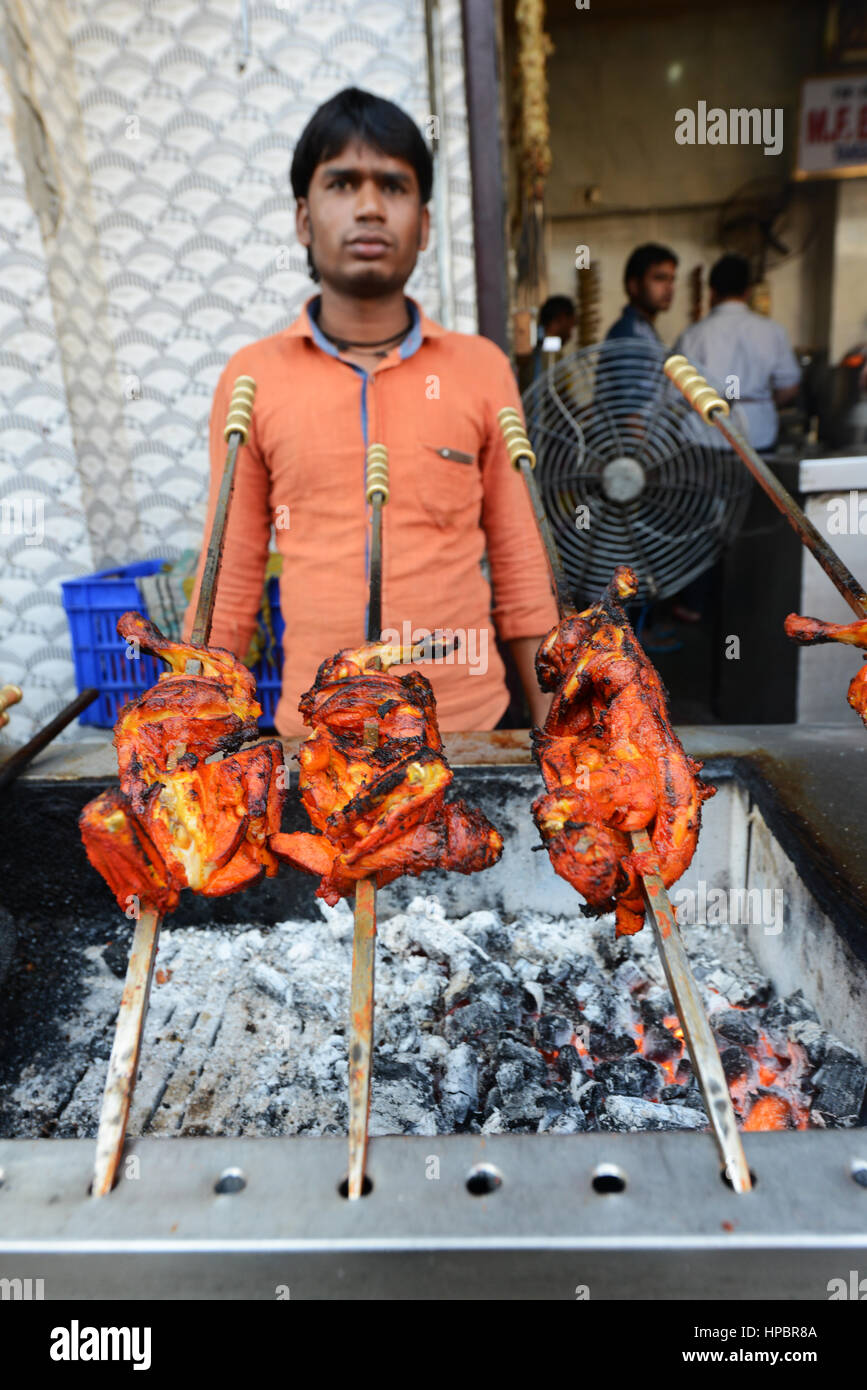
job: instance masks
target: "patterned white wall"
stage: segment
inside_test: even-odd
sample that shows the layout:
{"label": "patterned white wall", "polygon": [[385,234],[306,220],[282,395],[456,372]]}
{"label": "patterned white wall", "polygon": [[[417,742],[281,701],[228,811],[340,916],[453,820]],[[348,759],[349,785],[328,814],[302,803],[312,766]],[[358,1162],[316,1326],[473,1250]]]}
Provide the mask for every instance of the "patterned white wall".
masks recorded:
{"label": "patterned white wall", "polygon": [[[207,477],[207,422],[212,392],[223,364],[238,347],[290,323],[311,291],[304,250],[295,244],[288,172],[294,143],[316,105],[347,84],[365,87],[397,101],[424,127],[430,111],[423,0],[297,0],[249,5],[249,55],[242,73],[242,0],[8,0],[21,42],[5,46],[5,117],[0,133],[4,198],[12,205],[3,222],[0,307],[23,325],[21,344],[0,358],[0,488],[20,486],[23,475],[53,489],[42,546],[0,535],[0,678],[22,682],[27,692],[4,736],[20,742],[72,697],[73,683],[59,584],[62,579],[132,559],[176,555],[200,542]],[[435,236],[407,286],[431,315],[464,332],[477,330],[471,209],[459,0],[443,0],[436,12],[444,97],[439,122],[437,199],[448,236],[444,267],[448,302],[443,302]],[[48,174],[36,173],[11,101],[26,86],[46,129]],[[34,211],[53,170],[60,187],[60,218],[55,228],[43,208],[41,234]],[[27,254],[29,280],[17,268]],[[24,426],[7,423],[23,412]]]}

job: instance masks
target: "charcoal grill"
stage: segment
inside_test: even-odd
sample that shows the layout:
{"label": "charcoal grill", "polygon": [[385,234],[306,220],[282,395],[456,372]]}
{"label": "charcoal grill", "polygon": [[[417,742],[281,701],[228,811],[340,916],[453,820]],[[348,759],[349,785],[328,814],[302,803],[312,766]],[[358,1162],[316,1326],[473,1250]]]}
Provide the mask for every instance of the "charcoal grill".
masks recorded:
{"label": "charcoal grill", "polygon": [[[863,1127],[744,1135],[744,1145],[757,1187],[738,1198],[722,1182],[712,1138],[706,1133],[477,1135],[468,1133],[373,1137],[367,1166],[373,1191],[354,1204],[339,1195],[346,1165],[345,1137],[212,1137],[204,1124],[198,1137],[130,1137],[132,1168],[106,1202],[90,1200],[92,1138],[0,1138],[0,1278],[44,1279],[46,1297],[197,1298],[356,1297],[504,1298],[513,1297],[659,1297],[826,1298],[828,1280],[867,1270],[867,1132]],[[689,753],[702,759],[721,792],[708,806],[697,855],[682,884],[782,888],[787,910],[782,932],[744,927],[756,959],[783,993],[801,987],[826,1025],[863,1056],[867,1032],[867,857],[863,827],[865,747],[859,730],[786,728],[680,730]],[[74,828],[78,808],[115,775],[110,747],[95,755],[80,747],[48,753],[11,792],[2,854],[5,903],[19,923],[21,952],[45,981],[40,1028],[51,1026],[51,951],[40,954],[40,928],[53,920],[114,936],[117,911],[84,859]],[[419,891],[434,893],[454,916],[495,903],[506,915],[528,905],[553,913],[575,913],[574,895],[538,853],[528,805],[539,785],[522,734],[493,734],[454,739],[449,750],[458,789],[502,827],[508,845],[500,866],[469,879],[436,875],[381,891],[383,920]],[[174,924],[271,923],[311,913],[310,882],[287,871],[238,900],[183,902]],[[34,861],[33,846],[49,843],[52,852]],[[56,971],[58,1010],[64,981]]]}

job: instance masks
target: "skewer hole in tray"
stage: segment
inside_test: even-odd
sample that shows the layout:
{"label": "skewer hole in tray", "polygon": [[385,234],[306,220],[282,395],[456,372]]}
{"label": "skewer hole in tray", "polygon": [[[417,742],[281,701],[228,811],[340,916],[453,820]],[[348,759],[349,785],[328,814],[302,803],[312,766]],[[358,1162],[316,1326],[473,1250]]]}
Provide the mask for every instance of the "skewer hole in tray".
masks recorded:
{"label": "skewer hole in tray", "polygon": [[478,1164],[472,1168],[466,1180],[467,1191],[474,1196],[483,1196],[492,1194],[502,1186],[503,1176],[497,1168],[490,1164]]}
{"label": "skewer hole in tray", "polygon": [[594,1191],[600,1195],[625,1192],[627,1185],[627,1174],[616,1165],[606,1163],[598,1165],[594,1172],[591,1184]]}
{"label": "skewer hole in tray", "polygon": [[[363,1178],[360,1197],[365,1197],[373,1191],[374,1184],[369,1176],[366,1173]],[[349,1195],[349,1186],[348,1177],[344,1177],[338,1186],[338,1193],[343,1199],[348,1199]]]}

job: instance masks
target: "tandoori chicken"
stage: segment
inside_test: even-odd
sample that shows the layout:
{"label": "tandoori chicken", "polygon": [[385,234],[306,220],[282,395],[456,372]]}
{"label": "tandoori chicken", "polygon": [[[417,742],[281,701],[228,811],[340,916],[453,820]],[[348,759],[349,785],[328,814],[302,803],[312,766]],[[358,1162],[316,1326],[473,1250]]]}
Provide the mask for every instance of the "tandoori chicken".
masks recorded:
{"label": "tandoori chicken", "polygon": [[680,878],[692,859],[699,834],[702,802],[716,791],[697,778],[702,765],[687,756],[669,723],[664,688],[632,631],[621,604],[637,592],[638,582],[632,570],[620,565],[601,600],[580,613],[567,616],[543,639],[535,661],[540,688],[557,692],[542,729],[533,729],[534,752],[547,789],[533,804],[533,815],[555,870],[585,897],[588,913],[596,915],[615,910],[617,935],[632,934],[643,926],[644,909],[639,873],[655,866],[632,849],[628,832],[646,829],[666,888]]}
{"label": "tandoori chicken", "polygon": [[[785,620],[784,626],[787,636],[804,645],[810,645],[831,642],[839,642],[867,650],[867,618],[844,624],[827,623],[792,613]],[[848,702],[867,726],[867,661],[856,672],[848,687]]]}
{"label": "tandoori chicken", "polygon": [[387,667],[411,661],[410,650],[379,643],[346,650],[323,662],[312,687],[303,695],[298,707],[312,732],[299,750],[301,800],[317,832],[272,835],[269,848],[291,865],[321,877],[317,894],[330,904],[354,894],[356,881],[372,877],[380,888],[403,874],[416,875],[432,867],[470,873],[489,867],[501,857],[502,838],[482,814],[459,801],[446,804],[444,797],[453,775],[443,755],[432,688],[426,678],[414,671],[402,677],[389,673]]}
{"label": "tandoori chicken", "polygon": [[[88,859],[101,874],[126,912],[134,901],[165,913],[173,910],[183,887],[213,898],[238,891],[278,871],[278,861],[268,847],[268,839],[279,830],[284,791],[282,745],[275,739],[241,747],[257,735],[258,705],[253,675],[227,651],[169,641],[141,615],[130,612],[119,618],[117,630],[134,648],[161,657],[170,666],[153,687],[124,706],[115,725],[120,787],[103,793],[84,808],[79,823]],[[187,662],[197,662],[198,672],[186,671]]]}

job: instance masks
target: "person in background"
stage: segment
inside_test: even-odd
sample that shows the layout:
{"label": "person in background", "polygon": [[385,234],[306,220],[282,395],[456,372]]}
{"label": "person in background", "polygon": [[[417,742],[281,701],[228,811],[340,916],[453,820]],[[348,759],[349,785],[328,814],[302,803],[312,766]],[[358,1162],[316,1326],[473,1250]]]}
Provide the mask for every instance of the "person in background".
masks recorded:
{"label": "person in background", "polygon": [[630,255],[624,271],[624,284],[629,300],[620,317],[611,327],[606,335],[606,339],[631,338],[646,338],[659,345],[660,340],[654,325],[657,314],[669,310],[673,298],[678,258],[670,248],[656,243],[650,243],[637,247]]}
{"label": "person in background", "polygon": [[790,403],[797,395],[802,374],[785,329],[773,320],[752,311],[746,304],[751,279],[749,262],[742,256],[727,253],[713,265],[709,278],[711,312],[680,334],[674,351],[687,357],[715,386],[740,404],[750,441],[757,452],[771,450],[776,441],[778,430],[777,408]]}
{"label": "person in background", "polygon": [[[539,311],[536,343],[530,354],[518,357],[518,379],[522,393],[540,377],[551,359],[556,360],[561,356],[567,347],[574,331],[576,318],[574,301],[564,295],[553,295],[546,300]],[[542,344],[546,338],[559,338],[561,347],[551,354],[542,351]]]}
{"label": "person in background", "polygon": [[565,295],[553,295],[548,298],[542,306],[539,313],[539,326],[537,336],[537,345],[541,348],[544,338],[558,338],[562,341],[560,351],[567,346],[575,327],[575,307],[573,301]]}

